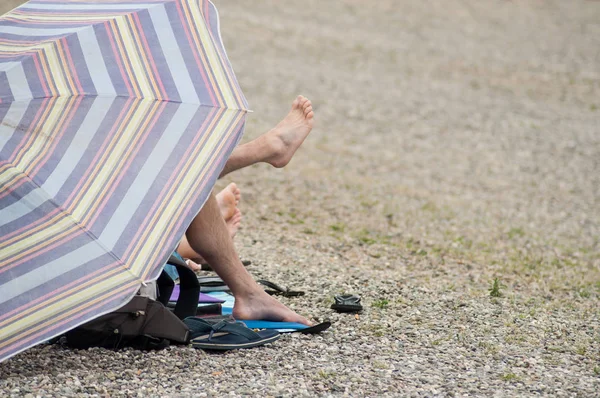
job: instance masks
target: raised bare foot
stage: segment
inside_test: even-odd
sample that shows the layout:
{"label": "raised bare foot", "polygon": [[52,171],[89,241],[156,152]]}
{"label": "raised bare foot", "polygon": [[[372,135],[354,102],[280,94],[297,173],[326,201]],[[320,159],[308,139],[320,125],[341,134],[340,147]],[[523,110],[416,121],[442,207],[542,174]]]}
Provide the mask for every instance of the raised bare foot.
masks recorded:
{"label": "raised bare foot", "polygon": [[272,151],[272,155],[268,157],[266,161],[273,166],[279,168],[286,166],[292,158],[297,149],[299,148],[312,129],[314,121],[314,114],[311,101],[305,97],[300,95],[293,101],[291,109],[287,116],[271,130],[265,134],[265,138]]}
{"label": "raised bare foot", "polygon": [[246,296],[236,296],[232,314],[234,318],[242,320],[264,320],[301,323],[312,327],[312,323],[302,316],[296,313],[260,289],[253,294]]}
{"label": "raised bare foot", "polygon": [[222,215],[225,221],[227,222],[233,217],[236,212],[238,204],[241,198],[241,192],[235,183],[231,183],[215,196],[220,209]]}

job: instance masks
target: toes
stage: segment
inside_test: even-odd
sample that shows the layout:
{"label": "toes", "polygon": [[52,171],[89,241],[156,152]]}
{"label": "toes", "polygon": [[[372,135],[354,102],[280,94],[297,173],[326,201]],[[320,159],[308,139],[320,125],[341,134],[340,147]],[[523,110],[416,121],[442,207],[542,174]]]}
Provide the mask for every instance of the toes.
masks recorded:
{"label": "toes", "polygon": [[235,223],[235,221],[241,220],[242,216],[242,215],[241,211],[237,208],[236,209],[233,216],[232,215],[232,219]]}
{"label": "toes", "polygon": [[200,265],[193,261],[189,259],[185,261],[187,262],[186,263],[191,270],[196,271],[200,271],[202,267]]}
{"label": "toes", "polygon": [[306,118],[308,119],[312,119],[314,116],[314,112],[311,110],[307,115],[306,113]]}
{"label": "toes", "polygon": [[307,98],[301,95],[299,95],[294,101],[292,105],[292,109],[306,109],[306,107],[311,106],[311,101]]}
{"label": "toes", "polygon": [[307,102],[309,102],[310,101],[306,98],[302,96],[301,97],[300,95],[301,99],[299,102],[299,107],[300,109],[304,109],[305,106]]}
{"label": "toes", "polygon": [[232,193],[233,194],[235,194],[235,189],[236,191],[237,187],[235,183],[231,183],[222,191],[228,191]]}
{"label": "toes", "polygon": [[304,317],[298,314],[294,313],[295,314],[290,315],[288,319],[290,319],[288,321],[292,322],[301,323],[308,326],[313,326],[314,324]]}
{"label": "toes", "polygon": [[230,190],[233,195],[234,195],[236,204],[239,203],[239,202],[241,198],[241,191],[237,186],[235,183],[230,183],[227,188]]}
{"label": "toes", "polygon": [[307,115],[308,115],[308,113],[312,112],[313,109],[312,106],[309,106],[304,109],[304,114]]}
{"label": "toes", "polygon": [[301,95],[300,95],[293,101],[292,105],[292,109],[298,109],[300,106],[301,101],[305,98]]}

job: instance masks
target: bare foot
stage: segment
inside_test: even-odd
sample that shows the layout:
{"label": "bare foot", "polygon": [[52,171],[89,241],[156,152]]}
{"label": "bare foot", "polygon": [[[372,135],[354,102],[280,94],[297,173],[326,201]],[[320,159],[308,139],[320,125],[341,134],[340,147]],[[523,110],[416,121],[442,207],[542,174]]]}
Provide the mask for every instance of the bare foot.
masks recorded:
{"label": "bare foot", "polygon": [[236,206],[233,216],[228,220],[226,220],[226,225],[230,235],[233,238],[236,234],[240,226],[242,218],[242,214],[240,210]]}
{"label": "bare foot", "polygon": [[301,323],[312,327],[312,323],[302,316],[296,313],[260,289],[253,294],[246,296],[236,296],[234,307],[232,313],[233,317],[237,319],[258,320],[264,320]]}
{"label": "bare foot", "polygon": [[241,198],[241,192],[235,183],[230,183],[229,185],[216,195],[216,199],[223,217],[226,222],[230,220],[234,215],[237,209],[237,205]]}
{"label": "bare foot", "polygon": [[311,101],[300,95],[293,101],[291,109],[287,116],[265,135],[268,144],[272,151],[272,155],[268,157],[267,162],[273,166],[279,168],[286,166],[292,158],[294,154],[309,134],[313,127],[314,119],[314,114]]}

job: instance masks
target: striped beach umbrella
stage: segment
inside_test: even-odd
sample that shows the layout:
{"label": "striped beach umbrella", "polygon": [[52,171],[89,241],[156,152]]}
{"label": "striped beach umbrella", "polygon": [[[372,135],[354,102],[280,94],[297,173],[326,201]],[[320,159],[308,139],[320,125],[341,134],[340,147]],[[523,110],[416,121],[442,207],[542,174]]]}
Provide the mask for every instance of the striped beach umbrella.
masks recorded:
{"label": "striped beach umbrella", "polygon": [[32,0],[0,18],[0,361],[126,303],[145,281],[155,279],[189,224],[202,207],[226,161],[242,135],[248,106],[234,75],[221,40],[217,10],[208,0]]}

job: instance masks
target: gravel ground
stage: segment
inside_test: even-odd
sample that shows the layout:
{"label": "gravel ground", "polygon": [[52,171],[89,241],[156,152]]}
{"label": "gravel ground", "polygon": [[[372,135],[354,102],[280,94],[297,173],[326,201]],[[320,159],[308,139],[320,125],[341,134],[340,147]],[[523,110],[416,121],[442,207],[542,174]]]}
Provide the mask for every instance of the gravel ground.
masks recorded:
{"label": "gravel ground", "polygon": [[[230,57],[253,110],[245,138],[254,138],[278,121],[296,94],[302,93],[314,101],[319,124],[288,167],[277,171],[263,164],[240,172],[221,182],[236,181],[243,192],[244,227],[235,239],[242,257],[253,261],[250,272],[307,292],[305,297],[282,300],[296,310],[317,319],[332,319],[332,329],[318,336],[287,335],[270,346],[218,355],[181,347],[155,353],[104,350],[74,351],[54,346],[39,346],[0,364],[0,395],[5,396],[422,396],[600,396],[600,1],[482,1],[452,0],[363,2],[356,0],[285,2],[272,0],[248,3],[218,1],[223,33]],[[333,295],[346,292],[361,294],[365,310],[359,316],[336,314],[329,309]],[[497,298],[490,291],[493,279],[498,281]]]}

